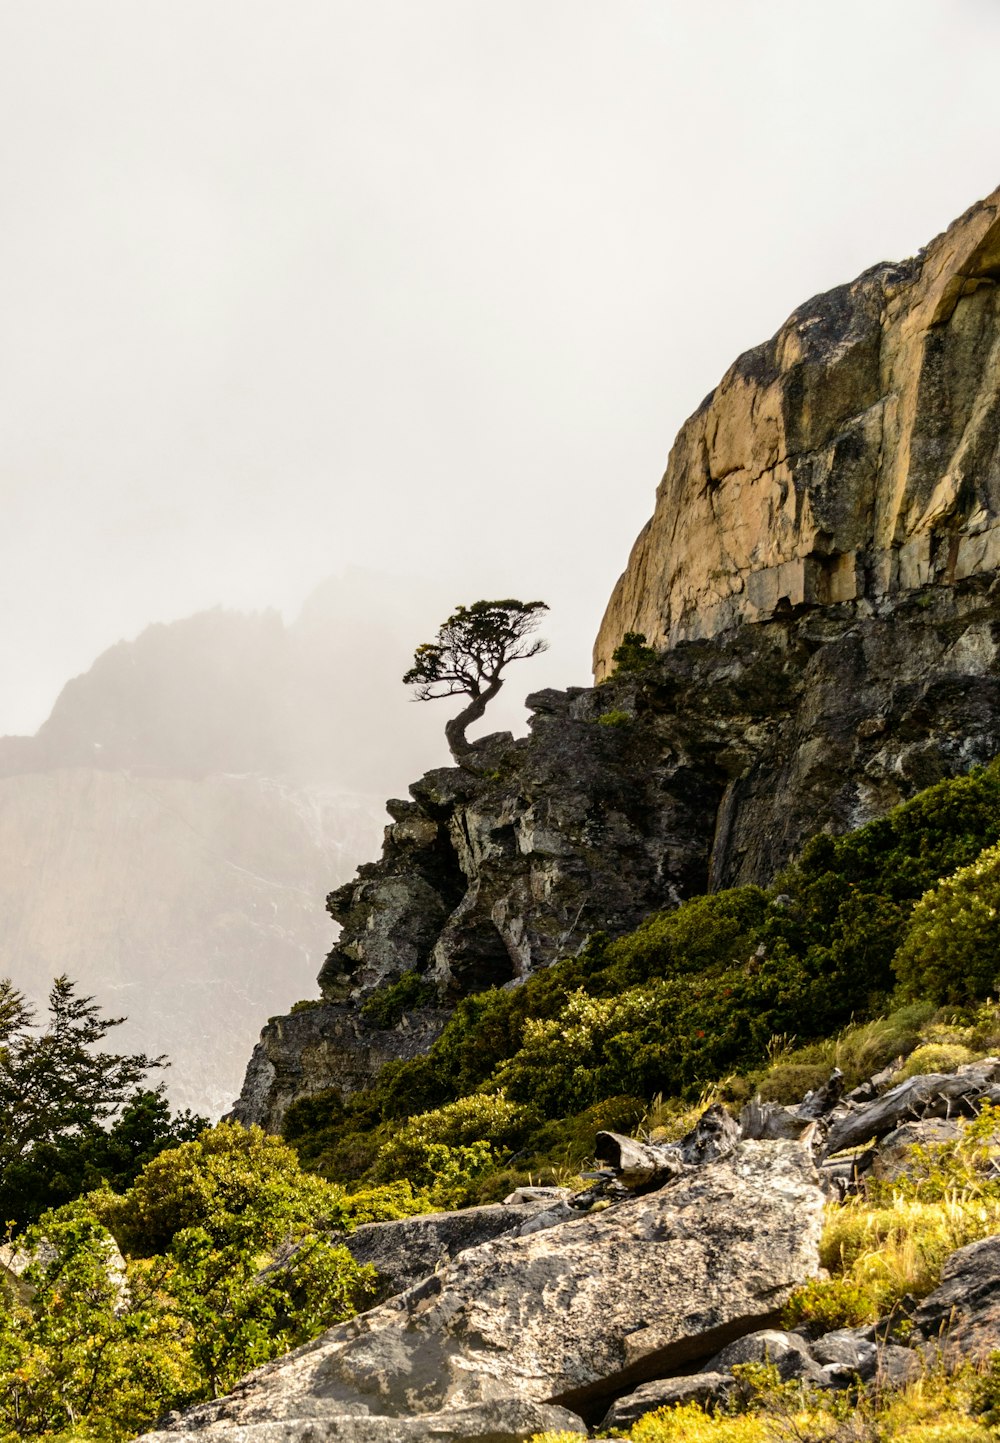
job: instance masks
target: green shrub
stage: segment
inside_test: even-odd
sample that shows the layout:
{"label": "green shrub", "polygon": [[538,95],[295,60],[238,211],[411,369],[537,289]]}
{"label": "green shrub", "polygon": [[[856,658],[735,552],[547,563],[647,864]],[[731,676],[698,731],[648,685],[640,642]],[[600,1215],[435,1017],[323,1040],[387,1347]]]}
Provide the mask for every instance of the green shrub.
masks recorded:
{"label": "green shrub", "polygon": [[237,1244],[260,1249],[277,1243],[295,1224],[314,1222],[322,1216],[328,1195],[327,1185],[302,1171],[295,1152],[280,1140],[260,1130],[222,1122],[193,1141],[157,1155],[123,1195],[94,1194],[94,1205],[126,1254],[137,1257],[166,1252],[178,1231],[202,1228],[217,1246]]}
{"label": "green shrub", "polygon": [[820,1088],[829,1079],[831,1068],[824,1064],[815,1064],[787,1062],[777,1064],[766,1071],[759,1084],[758,1091],[762,1101],[771,1101],[788,1106],[800,1103],[808,1092]]}
{"label": "green shrub", "polygon": [[1000,983],[1000,846],[993,846],[983,850],[976,860],[938,883],[923,896],[915,908],[906,936],[894,960],[901,987],[910,995],[926,996],[940,1003],[966,1003],[998,992]]}
{"label": "green shrub", "polygon": [[384,1030],[398,1025],[405,1013],[420,1007],[432,1005],[437,999],[437,990],[414,970],[405,973],[395,981],[376,991],[365,1001],[360,1010],[363,1017],[373,1026]]}
{"label": "green shrub", "polygon": [[[248,1371],[315,1336],[322,1328],[352,1315],[370,1296],[373,1270],[359,1265],[326,1227],[332,1220],[351,1220],[354,1207],[340,1190],[299,1174],[289,1149],[255,1131],[241,1148],[235,1140],[241,1129],[222,1126],[146,1165],[125,1199],[102,1192],[46,1214],[24,1236],[21,1245],[35,1256],[23,1278],[29,1288],[0,1311],[0,1438],[6,1440],[61,1437],[120,1443],[148,1430],[167,1410],[226,1392]],[[133,1249],[124,1272],[105,1219]],[[164,1246],[154,1254],[139,1229],[145,1217]],[[360,1202],[361,1210],[378,1210],[370,1196]],[[401,1187],[392,1201],[406,1204]]]}
{"label": "green shrub", "polygon": [[619,708],[614,708],[598,716],[597,721],[599,725],[614,727],[625,726],[631,723],[633,719],[629,713]]}
{"label": "green shrub", "polygon": [[465,1201],[471,1184],[519,1145],[538,1116],[532,1109],[507,1100],[503,1095],[469,1095],[440,1109],[413,1117],[401,1126],[381,1148],[370,1171],[375,1180],[406,1177],[413,1185],[428,1189],[438,1206]]}
{"label": "green shrub", "polygon": [[612,660],[615,664],[614,675],[641,673],[649,670],[657,662],[657,651],[648,645],[646,635],[640,632],[625,632],[621,644],[612,652]]}
{"label": "green shrub", "polygon": [[759,887],[749,886],[694,898],[672,911],[654,914],[627,936],[605,944],[599,976],[603,985],[601,990],[618,991],[623,986],[662,977],[705,972],[711,968],[745,963],[753,950],[757,929],[763,924],[769,907],[769,896]]}
{"label": "green shrub", "polygon": [[289,1015],[296,1015],[323,1007],[325,1005],[322,999],[303,999],[293,1003],[289,1010]]}
{"label": "green shrub", "polygon": [[971,1050],[959,1044],[930,1043],[919,1047],[912,1052],[898,1075],[898,1081],[904,1081],[911,1077],[931,1073],[950,1073],[975,1058]]}

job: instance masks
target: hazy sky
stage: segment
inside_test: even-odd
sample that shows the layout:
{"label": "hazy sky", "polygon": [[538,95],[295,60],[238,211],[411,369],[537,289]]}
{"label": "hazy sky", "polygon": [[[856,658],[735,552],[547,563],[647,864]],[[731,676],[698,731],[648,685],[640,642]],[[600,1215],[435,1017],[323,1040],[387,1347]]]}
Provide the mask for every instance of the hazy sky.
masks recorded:
{"label": "hazy sky", "polygon": [[[675,431],[740,351],[770,335],[797,303],[882,259],[907,256],[1000,181],[1000,2],[964,0],[308,0],[0,0],[0,599],[0,732],[34,730],[63,682],[119,637],[214,604],[295,610],[313,584],[349,566],[430,579],[443,604],[508,593],[550,602],[552,650],[523,684],[587,682],[590,646],[609,592],[645,519]],[[437,621],[399,583],[398,604],[421,641]]]}

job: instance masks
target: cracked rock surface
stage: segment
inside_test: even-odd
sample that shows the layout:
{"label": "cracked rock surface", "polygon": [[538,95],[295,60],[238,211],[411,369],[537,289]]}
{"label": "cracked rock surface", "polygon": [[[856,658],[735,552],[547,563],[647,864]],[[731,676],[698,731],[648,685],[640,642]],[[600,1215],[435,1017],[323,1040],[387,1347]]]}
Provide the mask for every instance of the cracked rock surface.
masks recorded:
{"label": "cracked rock surface", "polygon": [[[402,1294],[249,1376],[230,1396],[179,1417],[164,1439],[196,1430],[207,1440],[236,1440],[266,1425],[264,1439],[319,1437],[346,1438],[501,1436],[491,1434],[412,1432],[414,1418],[437,1425],[462,1411],[531,1404],[559,1406],[578,1416],[599,1416],[616,1393],[696,1360],[705,1360],[734,1338],[772,1322],[793,1287],[817,1271],[823,1200],[808,1151],[795,1142],[749,1142],[661,1189],[528,1236],[499,1238],[463,1252],[437,1272]],[[402,1425],[395,1436],[383,1431],[386,1418]]]}

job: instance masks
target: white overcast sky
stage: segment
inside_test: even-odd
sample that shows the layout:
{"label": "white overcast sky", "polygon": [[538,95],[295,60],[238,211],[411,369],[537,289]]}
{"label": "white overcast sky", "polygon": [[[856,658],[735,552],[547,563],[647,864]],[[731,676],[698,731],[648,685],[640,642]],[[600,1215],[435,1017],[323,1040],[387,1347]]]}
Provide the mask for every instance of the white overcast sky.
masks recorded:
{"label": "white overcast sky", "polygon": [[279,605],[290,618],[314,584],[351,566],[387,573],[386,594],[424,640],[438,618],[413,603],[412,576],[438,589],[443,605],[506,594],[549,601],[552,650],[523,684],[587,682],[590,645],[610,590],[651,507],[674,433],[739,352],[770,335],[797,303],[881,260],[909,255],[1000,181],[1000,3],[996,0],[427,0],[0,0],[0,678],[0,732],[34,730],[63,683],[119,637],[217,603],[245,608]]}

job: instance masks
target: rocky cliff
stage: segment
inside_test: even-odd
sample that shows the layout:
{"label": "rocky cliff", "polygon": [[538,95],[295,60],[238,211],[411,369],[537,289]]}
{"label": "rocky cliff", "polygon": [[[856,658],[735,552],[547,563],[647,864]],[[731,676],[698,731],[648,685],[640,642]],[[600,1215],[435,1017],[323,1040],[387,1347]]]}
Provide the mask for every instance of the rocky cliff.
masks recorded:
{"label": "rocky cliff", "polygon": [[235,1116],[278,1129],[289,1102],[333,1085],[346,1094],[368,1083],[386,1058],[424,1051],[448,1017],[442,1006],[410,1010],[394,1030],[377,1026],[358,1010],[365,1000],[416,970],[447,1005],[466,992],[511,983],[578,949],[591,931],[626,932],[645,914],[706,890],[746,882],[766,883],[816,829],[855,827],[942,777],[958,774],[1000,752],[1000,586],[988,575],[872,603],[855,601],[744,626],[733,634],[678,646],[639,673],[619,675],[600,687],[531,695],[531,735],[487,737],[479,746],[476,768],[434,770],[412,786],[410,800],[390,802],[383,856],[330,896],[328,907],[343,929],[319,976],[324,1002],[267,1026],[252,1059]]}
{"label": "rocky cliff", "polygon": [[785,606],[822,605],[863,598],[873,601],[994,569],[1000,561],[1000,190],[971,209],[913,260],[875,266],[856,280],[800,306],[771,340],[740,357],[679,433],[657,493],[654,515],[640,535],[609,605],[594,649],[596,678],[607,676],[613,651],[626,631],[642,631],[657,648],[720,633],[738,622],[766,619]]}
{"label": "rocky cliff", "polygon": [[[1000,405],[996,397],[1000,358],[996,279],[1000,276],[1000,195],[974,208],[914,262],[876,269],[798,311],[773,341],[742,358],[680,434],[656,510],[609,608],[596,651],[600,674],[625,631],[643,630],[660,650],[597,686],[529,696],[531,735],[487,737],[465,767],[433,770],[392,803],[382,857],[329,897],[329,910],[344,928],[320,975],[322,1004],[265,1028],[234,1115],[277,1129],[291,1100],[331,1086],[348,1093],[369,1080],[386,1055],[411,1056],[437,1034],[455,998],[490,985],[509,985],[579,948],[592,931],[624,932],[647,913],[699,892],[746,882],[767,883],[813,831],[858,826],[941,777],[957,774],[1000,752],[1000,549]],[[376,1025],[358,1007],[414,970],[433,988],[438,1006],[411,1009],[394,1029]]]}

